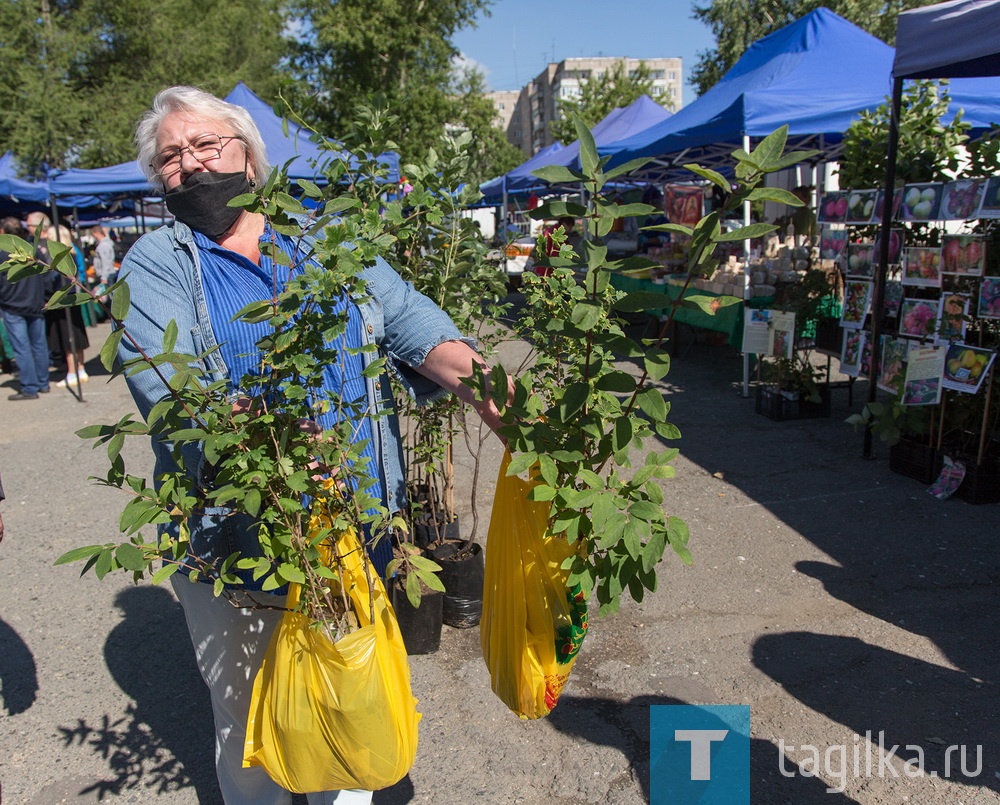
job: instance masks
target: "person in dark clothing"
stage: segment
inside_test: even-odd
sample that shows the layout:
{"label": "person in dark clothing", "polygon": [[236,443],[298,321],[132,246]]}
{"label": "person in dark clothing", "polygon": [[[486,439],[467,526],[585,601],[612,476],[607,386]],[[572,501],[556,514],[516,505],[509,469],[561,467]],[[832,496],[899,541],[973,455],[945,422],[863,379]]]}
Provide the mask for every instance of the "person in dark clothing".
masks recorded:
{"label": "person in dark clothing", "polygon": [[[0,312],[20,374],[20,392],[7,396],[9,400],[19,401],[37,399],[40,393],[49,393],[49,353],[43,308],[48,294],[48,281],[45,276],[35,275],[11,283],[5,273],[0,275]],[[0,232],[21,237],[25,236],[16,217],[6,217],[0,223]],[[8,252],[0,251],[0,264],[9,258]]]}

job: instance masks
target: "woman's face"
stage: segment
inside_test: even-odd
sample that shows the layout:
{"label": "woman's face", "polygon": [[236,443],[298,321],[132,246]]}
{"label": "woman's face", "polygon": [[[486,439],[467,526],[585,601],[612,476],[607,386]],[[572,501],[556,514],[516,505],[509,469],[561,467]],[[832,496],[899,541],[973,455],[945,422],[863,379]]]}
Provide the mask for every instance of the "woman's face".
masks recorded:
{"label": "woman's face", "polygon": [[[226,139],[235,136],[232,130],[227,124],[183,111],[174,111],[165,116],[157,132],[157,153],[181,150],[180,169],[163,179],[166,190],[174,189],[194,173],[205,172],[231,173],[246,170],[250,180],[254,179],[252,167],[248,164],[245,147],[239,139]],[[218,157],[199,160],[192,155],[188,147],[203,140],[206,135],[218,135],[222,137]]]}

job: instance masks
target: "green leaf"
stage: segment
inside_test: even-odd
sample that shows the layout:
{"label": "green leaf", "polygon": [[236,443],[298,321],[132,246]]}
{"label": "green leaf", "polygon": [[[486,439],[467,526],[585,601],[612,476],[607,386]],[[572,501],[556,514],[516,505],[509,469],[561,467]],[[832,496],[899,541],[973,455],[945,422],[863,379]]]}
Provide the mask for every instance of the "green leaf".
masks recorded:
{"label": "green leaf", "polygon": [[594,176],[599,164],[599,159],[595,140],[591,130],[580,117],[576,117],[574,121],[579,143],[579,153],[582,172],[589,177]]}
{"label": "green leaf", "polygon": [[163,565],[152,577],[151,582],[154,586],[159,584],[168,579],[176,572],[180,569],[180,565],[173,563],[169,563]]}
{"label": "green leaf", "polygon": [[130,543],[123,543],[118,546],[115,551],[115,556],[119,564],[128,571],[143,571],[146,565],[142,550]]}
{"label": "green leaf", "polygon": [[175,320],[171,319],[167,325],[163,337],[162,348],[163,352],[171,352],[175,349],[178,333],[178,327]]}
{"label": "green leaf", "polygon": [[302,570],[296,565],[288,562],[284,562],[279,565],[277,569],[277,575],[286,582],[301,584],[306,584],[306,577]]}
{"label": "green leaf", "polygon": [[663,520],[663,512],[662,508],[648,501],[640,500],[633,503],[628,510],[631,517],[637,518],[646,522],[654,522]]}
{"label": "green leaf", "polygon": [[804,202],[792,193],[781,188],[774,188],[766,187],[764,188],[754,188],[746,197],[746,201],[770,201],[784,204],[795,207],[800,207],[804,205]]}
{"label": "green leaf", "polygon": [[103,367],[108,371],[112,371],[120,343],[126,332],[124,329],[116,329],[111,332],[107,338],[100,351],[100,359]]}
{"label": "green leaf", "polygon": [[258,515],[261,505],[261,491],[255,488],[251,488],[247,490],[243,503],[243,506],[248,514],[255,517]]}
{"label": "green leaf", "polygon": [[54,565],[61,565],[89,558],[98,554],[103,550],[105,546],[98,545],[75,548],[61,555],[54,563]]}
{"label": "green leaf", "polygon": [[732,193],[732,187],[729,181],[719,173],[713,170],[705,168],[693,163],[689,163],[682,166],[686,169],[712,182],[727,193]]}
{"label": "green leaf", "polygon": [[531,487],[527,494],[527,499],[534,501],[549,501],[555,498],[557,490],[551,486],[542,484]]}
{"label": "green leaf", "polygon": [[578,171],[574,171],[562,166],[545,166],[533,171],[532,175],[536,176],[546,182],[553,184],[577,184],[584,180],[586,177]]}
{"label": "green leaf", "polygon": [[631,419],[627,416],[622,416],[615,421],[613,429],[613,444],[616,451],[627,447],[631,441],[633,434],[633,424]]}
{"label": "green leaf", "polygon": [[122,321],[127,317],[130,307],[130,289],[128,283],[124,283],[112,294],[111,310],[111,314],[114,319],[118,321]]}
{"label": "green leaf", "polygon": [[595,384],[595,388],[599,390],[628,394],[634,392],[636,384],[635,379],[628,373],[621,371],[613,371],[599,377]]}
{"label": "green leaf", "polygon": [[526,452],[517,454],[513,456],[508,467],[507,474],[509,476],[519,475],[534,465],[538,458],[537,454],[533,452]]}
{"label": "green leaf", "polygon": [[759,238],[769,233],[777,230],[777,225],[760,222],[741,227],[735,230],[718,234],[714,239],[718,242],[728,242]]}
{"label": "green leaf", "polygon": [[755,163],[760,166],[761,170],[766,172],[775,170],[775,166],[782,155],[787,141],[788,124],[780,127],[765,137],[752,152],[750,156]]}
{"label": "green leaf", "polygon": [[660,390],[654,386],[645,390],[637,396],[637,402],[641,410],[655,422],[661,422],[667,417],[667,406]]}
{"label": "green leaf", "polygon": [[731,296],[707,296],[699,294],[686,294],[683,299],[686,304],[690,303],[709,315],[715,315],[719,309],[743,302],[739,298]]}
{"label": "green leaf", "polygon": [[658,311],[670,306],[671,302],[670,298],[664,293],[648,291],[635,291],[629,293],[614,303],[614,309],[626,312]]}
{"label": "green leaf", "polygon": [[589,395],[589,384],[582,382],[575,382],[567,386],[558,406],[558,414],[561,421],[565,423],[570,421],[584,406]]}
{"label": "green leaf", "polygon": [[666,350],[651,348],[644,357],[644,367],[647,374],[652,380],[657,381],[666,376],[670,368],[670,355]]}
{"label": "green leaf", "polygon": [[586,331],[592,330],[602,316],[602,308],[597,305],[583,302],[575,305],[572,310],[570,315],[570,319],[573,324],[581,330]]}

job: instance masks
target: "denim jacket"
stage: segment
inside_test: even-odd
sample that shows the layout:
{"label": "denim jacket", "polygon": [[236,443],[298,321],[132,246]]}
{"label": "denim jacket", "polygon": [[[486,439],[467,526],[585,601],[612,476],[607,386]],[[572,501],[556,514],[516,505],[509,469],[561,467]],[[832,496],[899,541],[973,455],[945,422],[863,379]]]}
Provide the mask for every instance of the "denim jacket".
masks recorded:
{"label": "denim jacket", "polygon": [[[177,323],[176,353],[201,354],[212,350],[202,367],[209,382],[228,378],[228,371],[219,353],[209,318],[201,276],[199,254],[189,226],[176,221],[140,238],[125,256],[119,276],[128,280],[131,303],[124,325],[147,356],[161,353],[165,330],[171,319]],[[448,393],[439,386],[415,371],[434,347],[448,340],[462,340],[474,347],[476,342],[462,337],[446,313],[407,283],[381,258],[362,272],[369,298],[358,304],[366,343],[375,343],[419,405]],[[242,556],[260,556],[252,519],[223,508],[209,508],[197,522],[189,522],[192,553],[207,559],[221,559],[238,550]],[[393,512],[405,507],[405,474],[398,421],[394,415],[377,418],[373,428],[383,483],[382,502]],[[128,386],[142,416],[146,418],[153,406],[167,395],[164,385],[155,372],[147,370],[127,377]],[[366,379],[369,410],[392,410],[392,396],[387,376]],[[153,438],[154,482],[177,468],[166,442]],[[183,448],[184,464],[191,471],[202,466],[201,447],[190,443]],[[125,361],[139,356],[135,345],[122,338],[118,352],[119,360]],[[248,590],[256,587],[248,574],[241,574]],[[170,366],[159,367],[168,380],[173,371]],[[365,353],[365,362],[373,360],[373,353]]]}

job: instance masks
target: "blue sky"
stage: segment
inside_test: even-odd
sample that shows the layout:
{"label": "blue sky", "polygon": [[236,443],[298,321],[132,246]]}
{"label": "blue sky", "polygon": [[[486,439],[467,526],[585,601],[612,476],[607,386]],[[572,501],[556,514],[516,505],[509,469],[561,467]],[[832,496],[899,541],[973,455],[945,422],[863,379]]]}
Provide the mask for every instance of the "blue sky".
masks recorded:
{"label": "blue sky", "polygon": [[548,62],[583,56],[623,56],[635,58],[679,57],[683,59],[683,99],[686,104],[696,96],[688,84],[688,77],[699,52],[713,47],[714,40],[708,27],[691,18],[692,0],[527,0],[494,0],[489,17],[480,17],[477,28],[464,30],[455,37],[454,43],[467,59],[474,61],[485,74],[488,88],[497,90],[518,89],[540,73]]}

